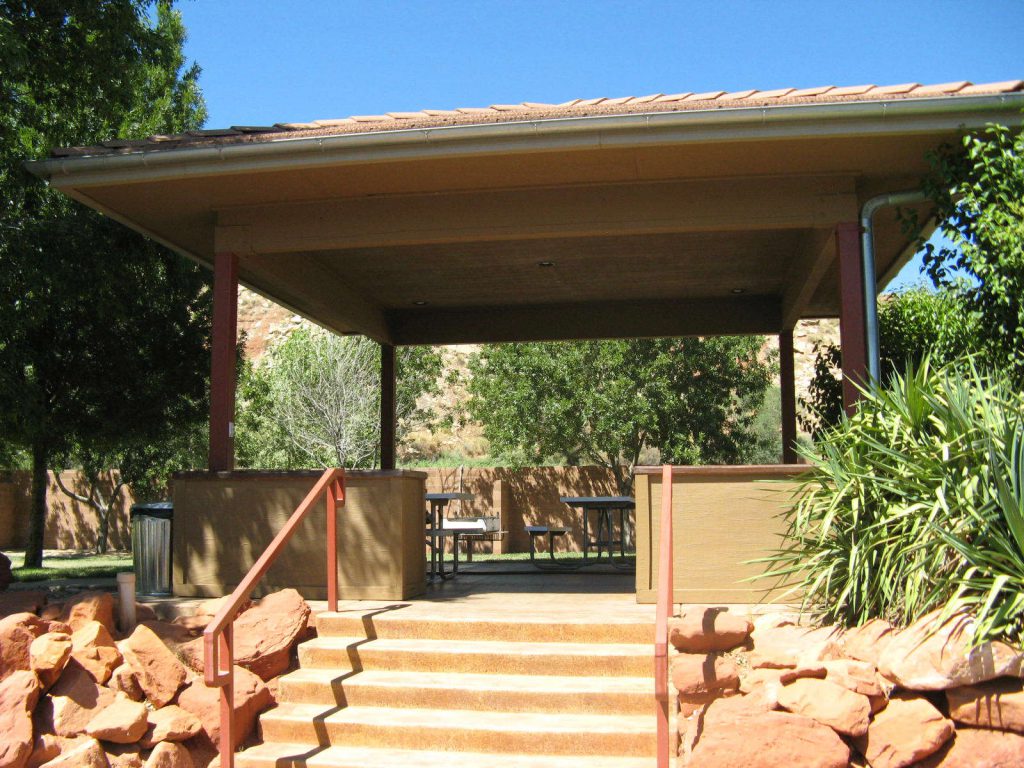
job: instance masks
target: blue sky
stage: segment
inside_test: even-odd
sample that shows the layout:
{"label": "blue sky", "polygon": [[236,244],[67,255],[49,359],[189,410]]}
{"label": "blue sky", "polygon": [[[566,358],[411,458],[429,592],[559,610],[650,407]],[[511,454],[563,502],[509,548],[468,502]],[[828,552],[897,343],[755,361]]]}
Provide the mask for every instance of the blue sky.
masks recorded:
{"label": "blue sky", "polygon": [[[178,4],[190,34],[185,53],[203,67],[201,82],[209,110],[208,126],[257,125],[429,108],[448,108],[531,101],[555,103],[577,98],[714,90],[968,80],[978,82],[1024,78],[1024,0],[964,2],[787,1],[761,2],[614,2],[610,0],[511,0],[357,1],[353,0],[183,0]],[[900,278],[900,284],[919,280],[912,266]]]}

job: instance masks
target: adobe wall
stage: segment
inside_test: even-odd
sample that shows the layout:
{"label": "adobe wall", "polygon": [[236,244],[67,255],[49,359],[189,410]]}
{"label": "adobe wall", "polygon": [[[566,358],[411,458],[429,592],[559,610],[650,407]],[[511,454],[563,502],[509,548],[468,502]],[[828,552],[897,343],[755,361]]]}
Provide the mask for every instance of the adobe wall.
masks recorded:
{"label": "adobe wall", "polygon": [[[69,497],[60,490],[50,471],[47,498],[48,508],[44,541],[44,549],[91,549],[95,547],[99,523],[98,515],[92,508]],[[27,524],[31,502],[31,476],[29,471],[13,471],[0,476],[0,549],[18,549],[24,547],[28,529]],[[111,520],[109,546],[112,550],[130,550],[130,529],[129,512],[134,501],[129,490],[124,489]],[[84,496],[89,491],[81,472],[70,470],[62,473],[62,479],[66,487]],[[111,472],[105,475],[104,493],[109,493],[113,485],[115,474]]]}

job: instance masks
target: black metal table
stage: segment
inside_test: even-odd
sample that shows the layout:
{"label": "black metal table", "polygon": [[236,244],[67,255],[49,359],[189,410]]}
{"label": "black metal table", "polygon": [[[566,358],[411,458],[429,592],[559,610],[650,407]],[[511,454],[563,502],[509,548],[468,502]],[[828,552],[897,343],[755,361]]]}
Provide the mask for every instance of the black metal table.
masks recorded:
{"label": "black metal table", "polygon": [[[611,563],[614,567],[631,569],[635,567],[626,563],[625,538],[625,520],[626,512],[635,509],[635,501],[632,497],[618,496],[599,496],[595,497],[560,497],[560,501],[572,507],[581,509],[583,521],[583,556],[584,564]],[[591,540],[588,519],[593,511],[597,516],[597,524],[595,536]],[[614,538],[614,514],[618,512],[618,538]],[[589,552],[592,548],[596,548],[597,558],[588,561]],[[618,561],[614,556],[613,549],[617,544],[619,551]],[[602,550],[606,552],[606,557],[602,558]]]}
{"label": "black metal table", "polygon": [[[443,528],[444,511],[448,504],[453,500],[465,501],[472,500],[472,494],[452,492],[454,493],[426,493],[425,498],[429,506],[426,514],[426,544],[430,554],[428,575],[428,579],[440,578],[446,580],[455,576],[458,572],[458,560],[459,538],[463,531],[459,529],[447,529]],[[453,541],[453,566],[451,571],[444,571],[444,540],[450,537]]]}

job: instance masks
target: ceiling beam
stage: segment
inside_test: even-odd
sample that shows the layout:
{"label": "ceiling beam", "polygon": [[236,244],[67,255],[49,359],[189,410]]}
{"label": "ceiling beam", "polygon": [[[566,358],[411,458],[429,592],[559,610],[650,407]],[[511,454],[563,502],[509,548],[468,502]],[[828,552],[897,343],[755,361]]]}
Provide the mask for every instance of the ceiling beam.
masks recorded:
{"label": "ceiling beam", "polygon": [[787,275],[786,283],[787,287],[782,298],[782,329],[786,331],[792,330],[805,313],[821,281],[836,257],[835,232],[831,228],[827,230],[818,230],[809,235],[807,242],[801,253],[796,256]]}
{"label": "ceiling beam", "polygon": [[382,309],[350,286],[336,273],[317,259],[309,257],[270,257],[249,255],[239,258],[240,279],[276,301],[294,308],[298,313],[335,332],[363,334],[381,343],[394,344],[392,334]]}
{"label": "ceiling beam", "polygon": [[629,235],[666,232],[809,228],[825,228],[856,216],[857,204],[852,182],[848,177],[812,176],[658,182],[386,196],[229,208],[217,212],[218,230],[217,249],[241,253],[280,253],[388,246],[587,236]]}
{"label": "ceiling beam", "polygon": [[708,335],[779,333],[782,309],[776,296],[744,296],[732,298],[660,300],[576,304],[572,303],[521,306],[479,307],[454,309],[432,308],[392,310],[386,313],[396,343],[404,345],[576,340]]}

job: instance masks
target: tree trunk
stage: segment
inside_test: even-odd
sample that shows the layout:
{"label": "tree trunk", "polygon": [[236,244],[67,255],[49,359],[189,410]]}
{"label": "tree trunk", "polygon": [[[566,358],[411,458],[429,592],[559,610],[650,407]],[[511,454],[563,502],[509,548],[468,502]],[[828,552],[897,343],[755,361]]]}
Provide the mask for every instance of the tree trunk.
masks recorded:
{"label": "tree trunk", "polygon": [[42,566],[42,561],[47,503],[48,478],[47,474],[48,452],[45,446],[37,444],[32,447],[32,502],[29,515],[29,529],[25,552],[24,567],[38,568]]}

